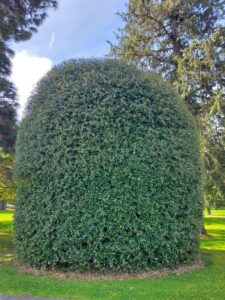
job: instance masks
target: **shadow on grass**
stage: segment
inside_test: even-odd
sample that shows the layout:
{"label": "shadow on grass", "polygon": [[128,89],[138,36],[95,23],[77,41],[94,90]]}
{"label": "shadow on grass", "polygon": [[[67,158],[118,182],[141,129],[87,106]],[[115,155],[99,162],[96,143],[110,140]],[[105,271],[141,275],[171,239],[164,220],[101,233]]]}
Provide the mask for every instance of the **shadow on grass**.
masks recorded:
{"label": "shadow on grass", "polygon": [[218,251],[221,255],[221,251],[225,251],[225,217],[221,217],[221,218],[211,216],[209,217],[205,217],[204,219],[204,223],[207,229],[207,233],[211,236],[210,237],[202,238],[201,241],[201,248],[203,252],[204,254],[206,250],[210,252],[211,253],[217,253],[214,251]]}

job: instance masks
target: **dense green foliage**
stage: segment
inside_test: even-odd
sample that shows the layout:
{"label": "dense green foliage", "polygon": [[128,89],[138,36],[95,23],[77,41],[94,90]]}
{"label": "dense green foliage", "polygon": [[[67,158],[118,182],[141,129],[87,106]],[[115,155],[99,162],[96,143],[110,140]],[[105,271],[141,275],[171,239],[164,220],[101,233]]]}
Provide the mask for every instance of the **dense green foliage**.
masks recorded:
{"label": "dense green foliage", "polygon": [[14,152],[15,151],[16,129],[17,131],[16,118],[16,107],[17,109],[16,91],[14,85],[5,78],[2,78],[0,74],[0,147],[4,149],[5,152],[10,153]]}
{"label": "dense green foliage", "polygon": [[112,60],[82,60],[71,61],[53,69],[40,83],[29,103],[26,116],[19,129],[17,145],[16,172],[18,187],[15,220],[16,249],[19,260],[35,266],[79,270],[118,270],[135,271],[164,266],[174,266],[194,260],[198,252],[198,235],[202,219],[202,185],[198,141],[194,122],[175,92],[156,75],[143,72],[132,66]]}

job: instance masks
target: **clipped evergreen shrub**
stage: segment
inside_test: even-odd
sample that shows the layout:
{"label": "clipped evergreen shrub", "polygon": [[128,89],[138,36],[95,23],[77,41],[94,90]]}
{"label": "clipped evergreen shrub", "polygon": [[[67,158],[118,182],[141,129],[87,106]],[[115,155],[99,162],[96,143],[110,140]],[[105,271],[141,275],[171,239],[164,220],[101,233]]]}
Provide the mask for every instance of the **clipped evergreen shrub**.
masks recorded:
{"label": "clipped evergreen shrub", "polygon": [[54,68],[39,84],[29,103],[26,116],[21,123],[18,134],[15,171],[18,184],[15,219],[15,232],[16,248],[18,259],[33,266],[83,271],[87,270],[110,271],[138,271],[162,267],[172,267],[193,261],[198,253],[198,236],[201,225],[202,209],[202,190],[201,167],[198,140],[194,121],[177,95],[168,84],[154,74],[146,73],[124,63],[113,60],[96,60],[73,60]]}

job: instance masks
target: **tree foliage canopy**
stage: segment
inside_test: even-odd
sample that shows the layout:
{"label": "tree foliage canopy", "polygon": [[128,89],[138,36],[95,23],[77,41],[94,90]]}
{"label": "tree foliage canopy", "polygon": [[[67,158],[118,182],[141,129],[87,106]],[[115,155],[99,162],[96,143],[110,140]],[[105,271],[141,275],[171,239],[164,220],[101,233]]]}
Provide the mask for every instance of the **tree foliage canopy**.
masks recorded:
{"label": "tree foliage canopy", "polygon": [[16,136],[16,112],[15,108],[17,107],[16,96],[16,91],[13,84],[6,79],[4,78],[0,78],[0,145],[6,152],[10,152],[14,151],[14,148]]}
{"label": "tree foliage canopy", "polygon": [[214,33],[217,27],[221,27],[221,20],[224,16],[225,8],[225,0],[190,0],[192,1],[180,0],[130,0],[126,12],[120,14],[125,23],[125,27],[118,35],[119,41],[119,45],[114,45],[112,49],[116,55],[132,61],[136,60],[143,65],[151,68],[159,72],[168,78],[172,78],[176,77],[177,56],[181,57],[184,49],[190,46],[192,40],[208,40],[211,34]]}
{"label": "tree foliage canopy", "polygon": [[164,266],[172,266],[193,261],[198,253],[198,236],[201,225],[202,207],[202,186],[200,157],[195,124],[186,108],[172,88],[157,75],[140,71],[133,66],[113,60],[82,60],[71,61],[53,69],[40,83],[27,108],[27,114],[19,129],[16,154],[16,172],[18,187],[15,220],[15,233],[17,254],[20,260],[39,267],[54,267],[75,270],[94,270],[135,271]]}
{"label": "tree foliage canopy", "polygon": [[16,197],[16,189],[15,184],[13,180],[13,169],[14,155],[12,154],[7,153],[7,155],[0,147],[0,201],[4,201],[9,202],[14,201]]}

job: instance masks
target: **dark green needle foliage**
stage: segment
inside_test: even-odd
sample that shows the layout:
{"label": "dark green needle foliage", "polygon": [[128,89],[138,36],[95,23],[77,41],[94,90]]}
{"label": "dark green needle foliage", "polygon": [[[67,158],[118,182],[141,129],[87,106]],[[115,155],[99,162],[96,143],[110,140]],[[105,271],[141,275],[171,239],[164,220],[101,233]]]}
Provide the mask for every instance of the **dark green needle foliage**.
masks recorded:
{"label": "dark green needle foliage", "polygon": [[113,60],[72,60],[53,69],[40,83],[29,103],[26,116],[19,129],[17,145],[16,174],[18,186],[15,220],[15,234],[18,259],[33,266],[67,270],[128,271],[139,271],[152,268],[171,267],[193,261],[198,253],[198,236],[201,226],[202,204],[202,190],[201,167],[197,134],[193,119],[173,89],[155,74],[145,73],[132,66]]}

